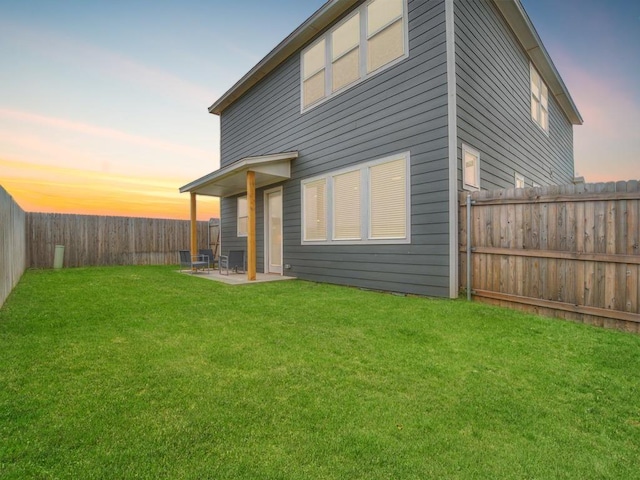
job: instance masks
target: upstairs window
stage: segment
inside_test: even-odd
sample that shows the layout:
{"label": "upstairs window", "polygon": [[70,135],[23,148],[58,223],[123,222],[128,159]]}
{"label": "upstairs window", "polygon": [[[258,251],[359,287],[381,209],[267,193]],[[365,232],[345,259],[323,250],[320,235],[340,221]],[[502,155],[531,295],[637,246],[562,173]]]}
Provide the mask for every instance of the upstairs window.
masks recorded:
{"label": "upstairs window", "polygon": [[547,134],[549,129],[548,102],[548,89],[538,72],[531,63],[530,68],[531,96],[531,112],[532,118]]}
{"label": "upstairs window", "polygon": [[515,184],[515,188],[525,188],[525,179],[523,175],[518,173],[515,173],[514,176]]}
{"label": "upstairs window", "polygon": [[334,31],[331,36],[332,52],[332,91],[334,92],[354,82],[360,78],[360,16],[357,12],[355,15],[345,22]]}
{"label": "upstairs window", "polygon": [[367,7],[367,73],[372,72],[404,55],[404,27],[403,22],[404,0],[373,0]]}
{"label": "upstairs window", "polygon": [[463,176],[463,188],[466,190],[480,190],[480,155],[478,151],[464,144],[463,143],[462,148]]}
{"label": "upstairs window", "polygon": [[407,14],[406,0],[369,0],[321,37],[301,53],[301,92],[302,111],[312,107],[335,94],[394,64],[408,55]]}
{"label": "upstairs window", "polygon": [[325,96],[325,40],[321,40],[304,54],[303,69],[303,80],[304,104],[309,105],[314,103]]}

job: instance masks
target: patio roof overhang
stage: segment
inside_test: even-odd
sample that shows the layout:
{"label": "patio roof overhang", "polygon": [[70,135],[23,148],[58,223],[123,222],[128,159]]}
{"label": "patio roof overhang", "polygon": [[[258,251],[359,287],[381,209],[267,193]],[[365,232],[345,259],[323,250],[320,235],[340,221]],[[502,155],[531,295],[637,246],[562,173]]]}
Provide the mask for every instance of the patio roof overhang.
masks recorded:
{"label": "patio roof overhang", "polygon": [[200,178],[180,188],[180,193],[190,192],[199,195],[222,197],[227,197],[247,192],[247,172],[255,172],[255,187],[260,188],[289,179],[291,175],[291,161],[298,158],[298,151],[293,151],[259,156],[246,157]]}

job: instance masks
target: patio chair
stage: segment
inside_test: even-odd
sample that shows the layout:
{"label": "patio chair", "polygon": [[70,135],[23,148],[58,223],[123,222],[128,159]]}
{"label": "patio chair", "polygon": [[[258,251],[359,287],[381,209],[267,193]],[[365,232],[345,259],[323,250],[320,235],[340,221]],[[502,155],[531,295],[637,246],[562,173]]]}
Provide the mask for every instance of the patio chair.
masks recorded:
{"label": "patio chair", "polygon": [[198,253],[200,256],[207,257],[203,259],[206,260],[210,269],[214,269],[216,261],[215,256],[212,249],[199,249]]}
{"label": "patio chair", "polygon": [[242,272],[246,272],[245,263],[245,252],[242,250],[232,250],[228,252],[228,255],[220,255],[218,260],[220,274],[223,274],[223,269],[227,270],[226,271],[226,275],[228,275],[230,270],[234,271],[238,273],[240,269]]}
{"label": "patio chair", "polygon": [[201,270],[209,269],[209,262],[201,255],[192,255],[189,250],[179,250],[180,264],[180,271],[182,272],[183,269],[189,269],[192,273],[197,271],[199,269],[203,269]]}

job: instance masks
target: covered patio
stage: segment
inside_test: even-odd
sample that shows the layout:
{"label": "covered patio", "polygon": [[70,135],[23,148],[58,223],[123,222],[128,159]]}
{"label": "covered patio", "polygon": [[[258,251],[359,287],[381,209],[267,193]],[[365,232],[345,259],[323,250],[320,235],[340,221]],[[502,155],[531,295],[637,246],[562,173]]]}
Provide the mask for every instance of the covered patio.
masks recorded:
{"label": "covered patio", "polygon": [[[246,157],[200,178],[180,188],[180,193],[190,192],[191,243],[190,248],[193,255],[198,254],[197,228],[197,195],[203,195],[223,198],[247,193],[247,248],[246,253],[247,267],[246,282],[263,281],[257,276],[256,227],[256,189],[266,187],[287,180],[291,178],[291,161],[298,158],[298,151],[292,151],[267,155]],[[270,277],[279,276],[272,274],[261,274]]]}

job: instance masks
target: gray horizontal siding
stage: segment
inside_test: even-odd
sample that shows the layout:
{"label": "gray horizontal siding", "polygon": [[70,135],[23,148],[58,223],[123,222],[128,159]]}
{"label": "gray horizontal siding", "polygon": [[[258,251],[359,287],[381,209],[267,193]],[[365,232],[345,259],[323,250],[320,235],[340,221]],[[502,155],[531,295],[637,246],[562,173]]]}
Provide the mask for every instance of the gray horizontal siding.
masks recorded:
{"label": "gray horizontal siding", "polygon": [[[237,197],[221,198],[221,247],[220,251],[223,256],[231,250],[242,250],[247,252],[247,237],[237,237]],[[260,228],[256,237],[256,267],[258,271],[264,271],[264,231]],[[264,225],[264,189],[256,190],[256,226]]]}
{"label": "gray horizontal siding", "polygon": [[530,107],[530,87],[529,60],[513,34],[490,0],[455,1],[455,18],[459,179],[462,180],[461,144],[466,143],[479,151],[481,156],[481,185],[483,189],[509,188],[514,186],[514,172],[522,174],[530,187],[533,181],[542,185],[571,183],[574,175],[572,126],[553,98],[549,99],[550,128],[548,136],[531,120]]}
{"label": "gray horizontal siding", "polygon": [[[287,272],[300,278],[377,289],[435,296],[449,296],[447,161],[447,105],[444,0],[414,0],[409,2],[409,58],[307,111],[300,114],[300,57],[296,53],[221,114],[221,161],[222,167],[243,157],[292,150],[299,150],[299,158],[292,163],[292,179],[284,184],[283,206],[284,262],[292,267]],[[300,181],[306,178],[404,151],[411,153],[411,245],[301,245],[301,200]],[[222,199],[222,251],[232,248],[246,248],[246,240],[236,238],[236,199]],[[257,231],[258,251],[258,270],[262,269],[263,243],[262,196],[259,192]]]}

